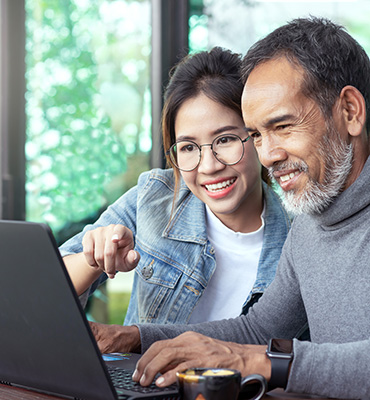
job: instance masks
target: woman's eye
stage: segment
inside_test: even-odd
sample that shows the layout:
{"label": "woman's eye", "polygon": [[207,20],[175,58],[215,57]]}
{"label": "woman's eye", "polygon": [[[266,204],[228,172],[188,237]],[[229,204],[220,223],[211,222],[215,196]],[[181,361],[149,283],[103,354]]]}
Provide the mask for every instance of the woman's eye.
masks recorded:
{"label": "woman's eye", "polygon": [[219,138],[217,141],[217,144],[224,144],[228,143],[229,139],[226,137],[221,137],[223,138]]}
{"label": "woman's eye", "polygon": [[191,152],[195,150],[195,145],[191,144],[185,144],[181,146],[180,147],[180,152]]}
{"label": "woman's eye", "polygon": [[223,136],[217,139],[217,143],[215,144],[219,145],[228,144],[234,142],[239,139],[235,136],[233,135],[227,136]]}

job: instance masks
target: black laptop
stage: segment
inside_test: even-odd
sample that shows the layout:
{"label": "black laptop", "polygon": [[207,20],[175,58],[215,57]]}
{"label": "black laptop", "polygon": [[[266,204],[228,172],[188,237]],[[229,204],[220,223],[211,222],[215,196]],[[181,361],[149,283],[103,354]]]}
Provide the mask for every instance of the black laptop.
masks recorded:
{"label": "black laptop", "polygon": [[75,291],[69,277],[50,229],[46,225],[27,222],[11,221],[0,221],[0,383],[75,399],[97,400],[130,399],[179,399],[177,385],[160,389],[153,384],[145,388],[132,381],[131,376],[140,355],[129,353],[101,355]]}

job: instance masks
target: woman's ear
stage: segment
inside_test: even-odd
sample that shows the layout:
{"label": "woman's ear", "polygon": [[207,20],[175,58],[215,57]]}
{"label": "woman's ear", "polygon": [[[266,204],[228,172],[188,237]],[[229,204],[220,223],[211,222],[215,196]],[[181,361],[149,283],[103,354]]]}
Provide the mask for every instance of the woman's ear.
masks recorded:
{"label": "woman's ear", "polygon": [[352,136],[359,136],[363,131],[365,127],[366,119],[366,109],[365,100],[363,96],[358,89],[352,86],[348,85],[341,90],[340,97],[340,105],[343,117],[345,122],[347,126],[348,133]]}

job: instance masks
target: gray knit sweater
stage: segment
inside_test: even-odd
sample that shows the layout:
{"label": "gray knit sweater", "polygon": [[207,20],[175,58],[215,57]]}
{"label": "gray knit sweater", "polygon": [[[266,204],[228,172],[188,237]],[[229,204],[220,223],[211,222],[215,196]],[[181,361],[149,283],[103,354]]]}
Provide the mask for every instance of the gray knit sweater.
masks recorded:
{"label": "gray knit sweater", "polygon": [[240,343],[266,343],[269,338],[293,338],[307,321],[311,335],[311,342],[294,341],[294,358],[286,391],[341,398],[370,398],[370,159],[369,157],[361,174],[350,187],[339,196],[324,213],[314,216],[300,216],[296,218],[285,244],[275,279],[260,300],[251,309],[247,315],[232,319],[194,325],[139,325],[143,351],[156,340],[174,337],[187,330],[192,330],[217,338]]}

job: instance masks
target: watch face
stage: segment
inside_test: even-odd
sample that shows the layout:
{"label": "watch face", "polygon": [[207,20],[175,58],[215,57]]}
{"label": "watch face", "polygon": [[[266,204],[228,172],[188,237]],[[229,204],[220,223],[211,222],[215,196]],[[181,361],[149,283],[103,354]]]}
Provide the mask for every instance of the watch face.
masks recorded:
{"label": "watch face", "polygon": [[293,347],[293,341],[288,339],[272,339],[271,342],[271,346],[269,350],[272,352],[279,353],[285,353],[289,354],[292,353]]}

